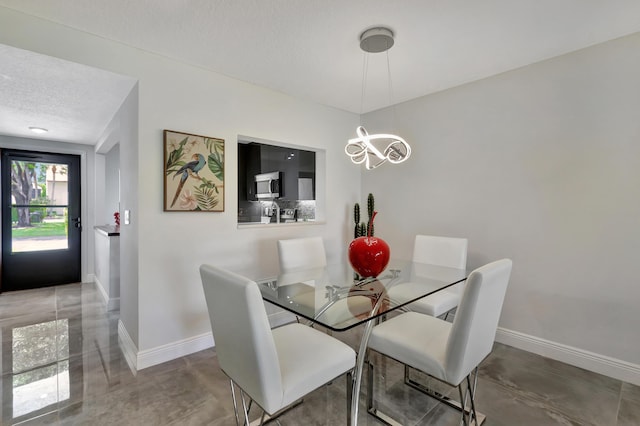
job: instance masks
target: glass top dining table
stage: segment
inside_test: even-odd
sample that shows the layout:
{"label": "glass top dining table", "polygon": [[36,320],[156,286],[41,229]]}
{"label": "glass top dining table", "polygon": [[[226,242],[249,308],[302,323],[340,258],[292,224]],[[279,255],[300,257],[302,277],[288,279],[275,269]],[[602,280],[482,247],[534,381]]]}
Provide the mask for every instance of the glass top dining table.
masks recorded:
{"label": "glass top dining table", "polygon": [[439,266],[397,259],[391,259],[385,270],[376,278],[358,278],[348,262],[332,264],[319,268],[304,268],[284,273],[272,278],[256,279],[264,300],[311,322],[336,332],[344,331],[360,325],[365,325],[359,347],[353,379],[351,415],[351,425],[357,425],[360,386],[367,345],[372,328],[379,318],[392,311],[402,309],[409,309],[412,302],[452,286],[467,279],[467,270]]}
{"label": "glass top dining table", "polygon": [[344,331],[370,321],[396,309],[404,308],[412,302],[465,280],[467,275],[465,270],[396,259],[392,259],[384,271],[376,278],[359,278],[348,263],[331,264],[320,268],[304,268],[284,273],[272,278],[257,280],[263,299],[311,322],[316,323],[333,331]]}

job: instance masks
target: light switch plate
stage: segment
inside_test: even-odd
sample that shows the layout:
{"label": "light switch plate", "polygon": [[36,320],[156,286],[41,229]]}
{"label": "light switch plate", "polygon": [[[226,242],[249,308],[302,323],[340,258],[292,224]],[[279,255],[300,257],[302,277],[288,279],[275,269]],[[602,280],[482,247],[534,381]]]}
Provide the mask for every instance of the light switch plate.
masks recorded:
{"label": "light switch plate", "polygon": [[125,225],[129,225],[130,223],[130,210],[124,210],[124,223]]}

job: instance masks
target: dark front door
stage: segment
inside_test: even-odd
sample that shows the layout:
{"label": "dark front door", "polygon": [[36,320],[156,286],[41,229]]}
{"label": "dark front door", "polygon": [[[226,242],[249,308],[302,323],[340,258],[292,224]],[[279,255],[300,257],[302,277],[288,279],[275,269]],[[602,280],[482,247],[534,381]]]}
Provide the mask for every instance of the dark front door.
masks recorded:
{"label": "dark front door", "polygon": [[80,156],[3,149],[0,167],[1,181],[2,221],[2,267],[0,291],[6,291],[26,289],[77,282],[81,280],[81,234],[80,211]]}

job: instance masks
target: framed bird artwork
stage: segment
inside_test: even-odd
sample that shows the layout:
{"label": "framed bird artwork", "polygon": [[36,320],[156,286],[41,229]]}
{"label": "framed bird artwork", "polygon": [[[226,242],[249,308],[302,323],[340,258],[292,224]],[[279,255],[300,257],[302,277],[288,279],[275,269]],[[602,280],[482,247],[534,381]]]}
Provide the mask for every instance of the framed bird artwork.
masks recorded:
{"label": "framed bird artwork", "polygon": [[164,130],[164,211],[187,211],[224,212],[224,140],[222,139],[168,130]]}

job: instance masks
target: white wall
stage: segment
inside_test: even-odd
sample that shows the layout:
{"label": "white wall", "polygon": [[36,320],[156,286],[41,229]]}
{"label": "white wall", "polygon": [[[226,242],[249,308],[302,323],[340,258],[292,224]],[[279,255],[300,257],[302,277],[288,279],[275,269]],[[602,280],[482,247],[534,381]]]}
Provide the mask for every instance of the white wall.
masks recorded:
{"label": "white wall", "polygon": [[[210,327],[198,272],[200,263],[208,262],[232,269],[258,267],[274,274],[277,269],[276,239],[319,234],[324,238],[330,260],[343,256],[351,234],[349,218],[352,204],[360,197],[360,171],[350,163],[343,152],[344,143],[359,122],[356,115],[296,99],[152,54],[147,53],[0,7],[0,42],[138,78],[138,90],[122,107],[132,114],[122,114],[120,127],[130,141],[120,141],[121,211],[131,209],[133,223],[121,226],[121,320],[137,350],[138,369],[157,363],[210,344]],[[239,134],[326,150],[326,164],[330,171],[326,177],[326,221],[320,224],[252,229],[237,229],[237,159],[236,140]],[[163,128],[221,138],[226,141],[225,178],[225,213],[166,213],[162,211]],[[126,133],[138,127],[137,135]],[[132,111],[139,106],[139,117]]]}
{"label": "white wall", "polygon": [[[257,266],[274,274],[277,270],[276,239],[305,235],[320,235],[324,237],[331,258],[344,254],[347,240],[346,224],[350,204],[359,197],[360,173],[343,154],[343,145],[358,121],[357,116],[321,106],[300,101],[274,92],[160,58],[151,58],[144,63],[144,76],[140,80],[140,189],[139,193],[140,219],[140,345],[142,349],[155,348],[167,343],[208,332],[209,325],[197,267],[206,261],[234,269]],[[238,134],[249,135],[271,140],[326,150],[326,161],[331,171],[326,178],[326,224],[254,229],[237,229],[237,138]],[[164,213],[160,177],[162,160],[162,128],[222,138],[226,141],[225,176],[225,213]],[[155,303],[144,303],[142,296],[153,299]]]}
{"label": "white wall", "polygon": [[[139,283],[139,222],[136,218],[138,213],[139,183],[138,179],[139,125],[138,121],[139,103],[138,85],[136,84],[108,126],[103,137],[104,142],[96,150],[109,149],[117,143],[119,148],[120,186],[120,203],[121,223],[119,240],[120,258],[120,315],[119,334],[123,342],[125,355],[130,364],[137,368],[139,364],[137,360],[139,349],[140,321],[139,304],[146,299],[140,296]],[[124,219],[124,214],[126,210],[132,211],[132,220],[127,224]],[[102,170],[96,169],[98,176],[106,177],[106,164]]]}
{"label": "white wall", "polygon": [[119,185],[119,176],[120,172],[119,161],[119,145],[115,145],[105,156],[105,207],[102,216],[105,224],[115,225],[114,213],[119,211],[119,194],[120,190]]}
{"label": "white wall", "polygon": [[[374,192],[379,213],[375,233],[388,241],[395,253],[411,253],[414,233],[469,237],[469,265],[473,268],[498,258],[511,257],[515,264],[500,323],[503,338],[516,346],[532,339],[530,349],[560,358],[557,352],[578,350],[578,358],[592,356],[631,370],[640,382],[640,316],[638,310],[640,291],[636,268],[640,249],[640,54],[640,33],[397,106],[397,131],[413,146],[412,158],[403,165],[385,165],[362,176],[362,193]],[[371,113],[363,119],[370,133],[385,123],[394,124],[389,110]]]}

